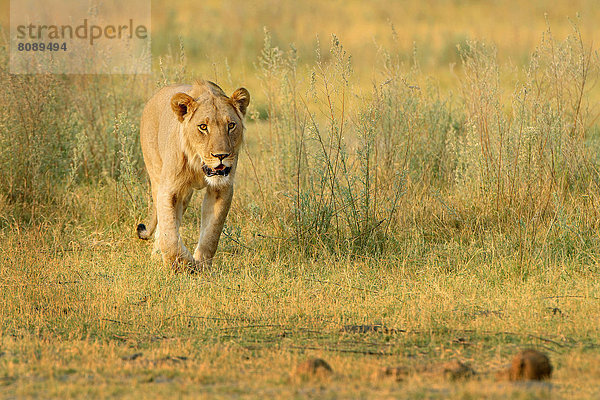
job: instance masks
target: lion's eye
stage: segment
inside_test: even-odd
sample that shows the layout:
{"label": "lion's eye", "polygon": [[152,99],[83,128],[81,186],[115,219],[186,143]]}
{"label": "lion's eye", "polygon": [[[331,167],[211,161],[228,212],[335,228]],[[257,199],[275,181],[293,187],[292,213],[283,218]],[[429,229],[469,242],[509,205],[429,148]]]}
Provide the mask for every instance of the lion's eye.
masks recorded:
{"label": "lion's eye", "polygon": [[234,122],[230,122],[228,125],[228,130],[230,131],[234,129],[236,125]]}
{"label": "lion's eye", "polygon": [[200,124],[199,126],[198,124],[198,129],[203,132],[207,132],[208,127],[207,126],[206,124]]}

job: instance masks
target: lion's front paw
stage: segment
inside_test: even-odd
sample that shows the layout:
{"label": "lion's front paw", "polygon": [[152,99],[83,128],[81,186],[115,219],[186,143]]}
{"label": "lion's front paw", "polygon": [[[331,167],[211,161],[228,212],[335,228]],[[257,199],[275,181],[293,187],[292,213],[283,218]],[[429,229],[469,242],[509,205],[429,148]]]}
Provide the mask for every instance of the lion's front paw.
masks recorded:
{"label": "lion's front paw", "polygon": [[197,248],[194,254],[194,260],[197,264],[201,265],[204,270],[212,268],[212,262],[213,258],[212,255],[205,254],[200,251]]}
{"label": "lion's front paw", "polygon": [[191,259],[187,259],[185,260],[179,260],[172,263],[172,268],[175,273],[187,273],[192,275],[199,274],[209,269],[211,265],[204,262],[199,261]]}

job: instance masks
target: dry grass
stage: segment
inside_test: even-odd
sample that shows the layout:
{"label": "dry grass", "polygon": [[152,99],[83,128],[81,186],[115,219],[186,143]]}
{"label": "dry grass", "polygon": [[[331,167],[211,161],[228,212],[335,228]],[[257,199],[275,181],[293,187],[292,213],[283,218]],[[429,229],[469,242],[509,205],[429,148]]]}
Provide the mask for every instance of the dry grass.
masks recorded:
{"label": "dry grass", "polygon": [[[60,233],[55,226],[19,234],[3,234],[1,246],[6,267],[2,276],[4,299],[2,310],[2,354],[0,361],[4,396],[99,397],[164,396],[175,392],[183,396],[229,397],[354,396],[443,397],[486,396],[545,397],[550,391],[560,397],[593,398],[598,378],[597,319],[600,309],[597,281],[576,265],[534,271],[524,280],[509,262],[498,261],[488,265],[474,263],[457,265],[457,271],[440,271],[439,263],[400,256],[396,259],[335,260],[330,258],[300,262],[281,253],[275,257],[242,249],[225,238],[219,264],[214,273],[198,278],[175,276],[147,259],[148,247],[125,232],[106,230],[89,234],[92,227],[84,224]],[[492,383],[495,371],[505,365],[519,348],[534,346],[547,352],[556,368],[551,385],[524,386]],[[454,358],[469,362],[480,375],[471,383],[455,383],[416,374],[401,383],[372,379],[373,372],[385,366],[403,365],[414,368]],[[328,383],[296,382],[290,375],[295,365],[310,355],[325,358],[335,371]],[[380,323],[395,330],[362,334],[342,331],[345,325]]]}
{"label": "dry grass", "polygon": [[[266,1],[259,3],[182,2],[177,7],[205,15],[201,28],[165,2],[154,5],[155,47],[164,56],[153,77],[109,77],[11,76],[2,68],[0,141],[0,397],[75,397],[420,398],[594,398],[599,396],[600,226],[598,111],[596,104],[599,59],[588,43],[600,33],[592,22],[599,12],[592,2],[559,2],[550,11],[551,31],[545,24],[540,3],[432,1],[428,11],[407,1],[389,10],[386,2],[350,3],[334,13],[335,3],[290,6]],[[135,225],[145,217],[147,192],[136,134],[142,103],[157,86],[199,75],[218,80],[227,92],[243,83],[254,97],[232,206],[213,271],[198,277],[175,275],[151,258],[149,244],[135,238]],[[529,384],[495,383],[494,376],[519,350],[534,347],[547,353],[555,369],[551,383]],[[422,372],[451,359],[470,363],[477,373],[475,379],[454,382]],[[292,374],[299,363],[314,356],[325,359],[334,370],[328,379],[298,379]],[[201,197],[196,195],[184,220],[183,239],[190,243],[197,235]],[[402,381],[376,377],[383,367],[403,367],[409,372]],[[565,20],[577,7],[584,13],[577,29]],[[176,34],[184,35],[184,52],[168,50]],[[322,33],[317,53],[312,39],[317,31]],[[395,42],[386,18],[396,25]],[[467,38],[490,38],[486,45]],[[412,41],[417,39],[417,59],[413,56]],[[297,42],[289,51],[279,43]],[[366,43],[371,35],[383,46]]]}

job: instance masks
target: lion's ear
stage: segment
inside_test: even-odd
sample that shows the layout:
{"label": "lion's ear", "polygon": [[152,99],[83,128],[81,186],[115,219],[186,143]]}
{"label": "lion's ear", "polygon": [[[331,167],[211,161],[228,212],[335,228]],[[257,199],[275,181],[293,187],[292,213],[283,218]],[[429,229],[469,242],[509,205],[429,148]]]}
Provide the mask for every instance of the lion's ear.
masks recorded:
{"label": "lion's ear", "polygon": [[185,115],[192,112],[196,109],[197,105],[196,101],[190,96],[184,93],[177,93],[172,97],[171,101],[171,105],[172,109],[180,122],[184,120]]}
{"label": "lion's ear", "polygon": [[250,95],[248,91],[244,88],[239,88],[232,94],[231,99],[235,107],[245,116],[250,100]]}

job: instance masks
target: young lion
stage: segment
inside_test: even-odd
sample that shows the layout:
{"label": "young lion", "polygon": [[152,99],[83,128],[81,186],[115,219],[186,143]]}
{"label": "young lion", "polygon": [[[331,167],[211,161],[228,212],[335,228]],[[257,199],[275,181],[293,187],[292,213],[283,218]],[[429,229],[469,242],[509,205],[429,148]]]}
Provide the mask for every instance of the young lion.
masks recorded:
{"label": "young lion", "polygon": [[[138,237],[145,240],[155,233],[154,251],[162,253],[163,262],[178,271],[184,268],[195,271],[210,267],[233,196],[233,183],[240,149],[243,141],[244,119],[250,99],[249,92],[244,88],[239,88],[228,98],[218,85],[208,81],[199,81],[192,85],[176,85],[163,88],[150,99],[143,110],[140,129],[142,150],[147,171],[150,177],[153,202],[148,225],[139,224],[137,228]],[[204,189],[206,193],[202,205],[200,235],[193,256],[183,244],[179,232],[182,217],[190,201],[194,189]]]}

